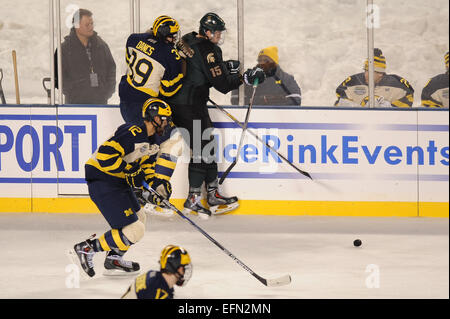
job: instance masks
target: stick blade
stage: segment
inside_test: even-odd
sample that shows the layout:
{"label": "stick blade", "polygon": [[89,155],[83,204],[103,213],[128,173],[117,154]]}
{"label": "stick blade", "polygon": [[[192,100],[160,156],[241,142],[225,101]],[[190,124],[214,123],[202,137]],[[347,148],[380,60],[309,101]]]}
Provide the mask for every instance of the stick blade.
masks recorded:
{"label": "stick blade", "polygon": [[290,275],[286,275],[275,279],[264,279],[263,284],[264,284],[269,287],[275,287],[287,285],[291,283],[291,279]]}

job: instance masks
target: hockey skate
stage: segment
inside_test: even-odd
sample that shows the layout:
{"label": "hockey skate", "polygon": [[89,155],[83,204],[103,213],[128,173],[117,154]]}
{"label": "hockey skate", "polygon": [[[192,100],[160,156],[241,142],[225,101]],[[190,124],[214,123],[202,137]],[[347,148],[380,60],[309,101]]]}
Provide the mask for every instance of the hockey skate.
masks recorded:
{"label": "hockey skate", "polygon": [[217,188],[209,188],[207,194],[207,200],[209,207],[209,209],[213,215],[217,215],[226,213],[231,211],[239,207],[238,198],[235,196],[231,197],[227,197],[223,196],[219,193]]}
{"label": "hockey skate", "polygon": [[95,274],[93,261],[93,257],[95,253],[92,247],[92,242],[91,238],[96,237],[94,235],[85,241],[74,245],[73,249],[69,251],[69,257],[75,262],[81,266],[84,271],[89,277],[93,277]]}
{"label": "hockey skate", "polygon": [[211,214],[211,211],[201,205],[201,195],[199,194],[194,193],[190,193],[184,204],[183,214],[185,215],[192,214],[196,215],[200,218],[205,220],[210,218]]}
{"label": "hockey skate", "polygon": [[153,216],[164,219],[170,219],[174,217],[174,213],[171,209],[164,207],[158,206],[151,203],[147,203],[144,207],[144,209],[145,213],[151,216]]}
{"label": "hockey skate", "polygon": [[103,275],[108,276],[124,276],[134,275],[139,273],[140,267],[138,263],[130,261],[123,260],[123,256],[120,254],[113,251],[109,251],[105,259],[104,265],[105,269]]}

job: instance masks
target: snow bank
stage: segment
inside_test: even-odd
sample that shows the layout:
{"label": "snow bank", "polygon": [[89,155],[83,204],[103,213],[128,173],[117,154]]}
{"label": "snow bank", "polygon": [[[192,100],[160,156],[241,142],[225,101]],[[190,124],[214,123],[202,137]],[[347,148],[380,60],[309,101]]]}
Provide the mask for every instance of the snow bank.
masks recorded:
{"label": "snow bank", "polygon": [[[302,90],[304,106],[331,106],[335,100],[335,89],[347,76],[361,71],[367,53],[365,20],[366,16],[366,0],[303,0],[267,1],[246,0],[244,4],[245,68],[254,66],[259,49],[273,45],[278,46],[281,67],[294,75]],[[381,48],[387,60],[387,72],[404,76],[415,89],[414,107],[420,105],[420,93],[429,78],[445,71],[443,57],[449,46],[449,2],[444,0],[426,2],[419,0],[375,0],[375,4],[379,10],[379,28],[375,29],[375,46]],[[11,50],[17,50],[21,103],[48,103],[42,84],[42,78],[50,75],[48,0],[22,0],[16,1],[0,0],[0,66],[3,70],[4,78],[2,83],[8,103],[15,103],[15,97]],[[141,31],[147,29],[156,17],[162,14],[170,15],[179,20],[183,33],[198,29],[198,22],[202,15],[209,11],[217,12],[226,22],[228,30],[223,48],[224,59],[237,58],[237,1],[192,1],[176,0],[166,1],[141,1]],[[86,1],[61,1],[62,36],[68,35],[69,29],[66,24],[70,19],[76,6],[89,9],[94,13],[95,29],[109,45],[117,65],[117,81],[125,70],[124,57],[124,45],[130,30],[129,13],[129,0],[107,0]],[[211,98],[220,104],[230,105],[230,96],[212,90]],[[110,104],[119,104],[117,93],[110,100]]]}

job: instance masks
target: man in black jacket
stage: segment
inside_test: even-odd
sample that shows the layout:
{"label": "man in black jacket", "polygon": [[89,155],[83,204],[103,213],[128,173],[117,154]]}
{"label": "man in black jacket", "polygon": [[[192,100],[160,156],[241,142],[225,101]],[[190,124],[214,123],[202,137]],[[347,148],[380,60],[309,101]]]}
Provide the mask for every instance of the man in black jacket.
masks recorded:
{"label": "man in black jacket", "polygon": [[[263,69],[266,75],[266,79],[263,84],[259,85],[253,100],[253,105],[266,105],[279,106],[290,105],[301,106],[301,90],[294,77],[294,76],[284,71],[279,64],[278,50],[276,46],[271,46],[261,50],[258,55],[257,62],[257,66]],[[244,104],[248,106],[253,90],[251,86],[246,86],[244,92]],[[239,102],[238,90],[232,90],[231,101],[232,105],[237,105]]]}
{"label": "man in black jacket", "polygon": [[[192,54],[186,57],[186,76],[182,87],[176,95],[168,100],[173,109],[173,121],[176,126],[184,128],[189,132],[189,137],[185,139],[192,151],[189,167],[189,194],[184,204],[184,213],[193,213],[206,220],[212,214],[220,214],[235,209],[239,206],[237,197],[224,197],[218,191],[218,171],[215,156],[214,138],[211,134],[213,126],[208,112],[207,103],[209,96],[209,91],[211,87],[225,94],[238,87],[244,82],[249,85],[257,78],[261,84],[265,77],[262,69],[256,68],[247,70],[243,77],[239,72],[239,61],[233,60],[223,61],[222,52],[219,46],[223,40],[222,34],[225,30],[225,23],[216,13],[207,13],[201,18],[199,32],[192,32],[183,36],[182,40],[184,48],[188,47]],[[204,182],[206,186],[209,210],[201,205],[201,187]],[[197,132],[202,132],[201,137],[193,134]]]}
{"label": "man in black jacket", "polygon": [[[65,37],[61,46],[62,58],[62,79],[63,93],[65,96],[65,103],[70,104],[105,104],[115,91],[116,79],[116,66],[108,46],[97,34],[94,30],[92,14],[89,10],[84,9],[80,9],[75,12],[72,21],[73,25],[69,35]],[[56,54],[55,52],[55,65],[57,65]]]}

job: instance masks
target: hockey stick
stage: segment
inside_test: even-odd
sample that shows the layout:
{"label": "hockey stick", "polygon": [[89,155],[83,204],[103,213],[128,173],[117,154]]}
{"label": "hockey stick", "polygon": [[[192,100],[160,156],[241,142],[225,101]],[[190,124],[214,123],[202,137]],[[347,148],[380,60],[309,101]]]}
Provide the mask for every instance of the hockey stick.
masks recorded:
{"label": "hockey stick", "polygon": [[[289,161],[288,159],[281,154],[267,143],[265,142],[260,138],[251,130],[246,130],[259,141],[272,151],[274,152],[282,159],[288,164],[300,173],[305,176],[311,179],[312,181],[312,178],[308,172],[302,170]],[[209,101],[223,113],[232,120],[238,125],[242,128],[243,128],[243,124],[238,121],[235,117],[228,112],[221,106],[217,104],[213,101],[210,98]]]}
{"label": "hockey stick", "polygon": [[175,206],[171,204],[169,200],[165,199],[157,192],[148,186],[145,182],[143,188],[152,193],[158,197],[164,205],[171,209],[175,212],[181,217],[187,221],[199,231],[207,238],[217,246],[226,254],[234,260],[238,264],[247,271],[253,276],[266,286],[273,287],[286,285],[290,283],[291,279],[290,275],[286,275],[275,279],[266,279],[260,276],[254,272],[247,266],[218,242],[207,233],[179,210]]}
{"label": "hockey stick", "polygon": [[2,84],[1,84],[3,77],[3,71],[0,67],[0,96],[1,102],[2,104],[6,104],[6,102],[4,94],[2,87]]}
{"label": "hockey stick", "polygon": [[222,175],[219,181],[220,186],[221,185],[227,176],[237,163],[242,145],[244,139],[248,124],[250,112],[252,108],[254,98],[257,86],[258,86],[258,79],[255,79],[253,86],[253,90],[252,94],[247,111],[244,124],[243,124],[241,136],[235,159]]}
{"label": "hockey stick", "polygon": [[16,104],[20,104],[20,100],[19,85],[18,77],[17,64],[17,58],[16,51],[14,50],[12,50],[12,55],[14,74],[15,83],[16,97]]}

